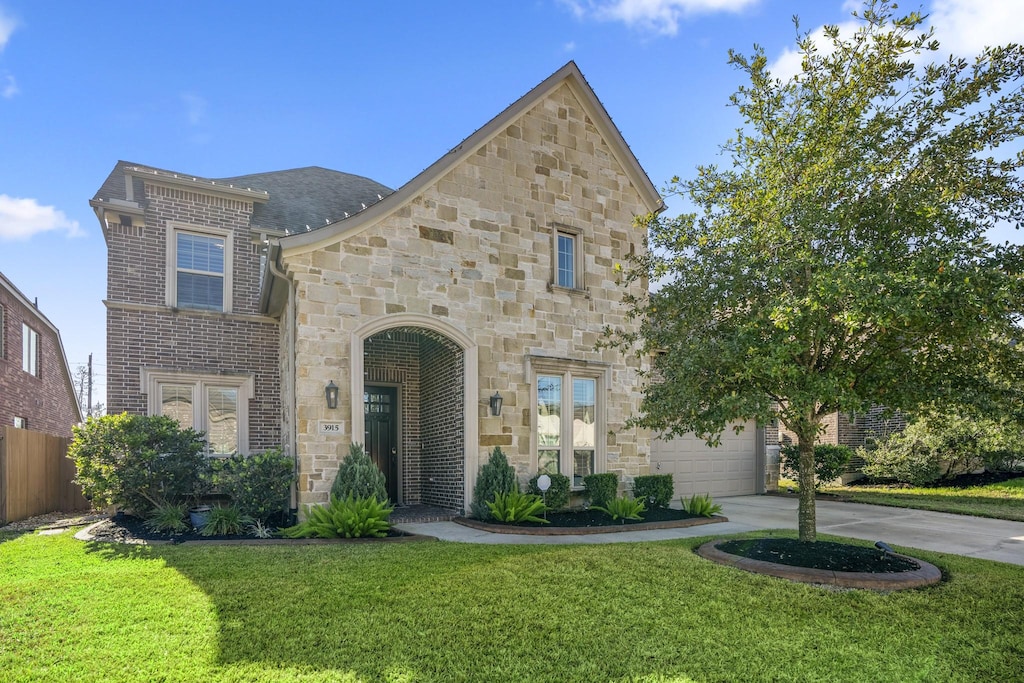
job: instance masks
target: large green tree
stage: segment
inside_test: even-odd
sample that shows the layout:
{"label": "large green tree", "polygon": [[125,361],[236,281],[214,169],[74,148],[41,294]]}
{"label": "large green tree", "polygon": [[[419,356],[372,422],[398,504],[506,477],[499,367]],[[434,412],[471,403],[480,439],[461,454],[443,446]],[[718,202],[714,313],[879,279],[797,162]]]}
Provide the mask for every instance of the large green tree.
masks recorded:
{"label": "large green tree", "polygon": [[745,123],[724,146],[727,166],[699,166],[693,180],[674,178],[668,192],[686,196],[697,211],[673,218],[651,215],[639,221],[649,232],[650,250],[627,268],[626,279],[647,278],[662,285],[646,298],[626,298],[640,325],[640,335],[609,330],[611,342],[656,355],[638,423],[673,435],[693,431],[713,441],[731,422],[754,419],[763,425],[775,419],[796,435],[800,452],[799,538],[815,541],[814,444],[825,416],[835,411],[862,412],[874,403],[907,410],[925,403],[956,401],[999,411],[1015,404],[1024,356],[1016,345],[1022,302],[1021,249],[986,240],[987,229],[1004,222],[1019,227],[1024,211],[1020,143],[1024,125],[1024,50],[1016,45],[987,49],[974,60],[933,61],[938,47],[917,12],[898,16],[894,3],[876,0],[854,15],[859,21],[855,35],[841,35],[838,27],[825,27],[825,49],[797,28],[802,71],[788,80],[772,77],[764,51],[756,46],[749,57],[730,51],[729,61],[750,79],[730,98]]}

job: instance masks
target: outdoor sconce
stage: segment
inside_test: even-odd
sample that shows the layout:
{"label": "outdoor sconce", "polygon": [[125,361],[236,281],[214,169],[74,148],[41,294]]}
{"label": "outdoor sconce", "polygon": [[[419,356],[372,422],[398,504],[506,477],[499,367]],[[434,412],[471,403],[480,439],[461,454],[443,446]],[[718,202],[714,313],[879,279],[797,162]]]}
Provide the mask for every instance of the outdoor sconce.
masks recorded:
{"label": "outdoor sconce", "polygon": [[328,409],[337,409],[338,403],[339,387],[331,380],[325,389],[326,402]]}
{"label": "outdoor sconce", "polygon": [[490,411],[492,416],[496,416],[500,415],[503,399],[500,394],[496,391],[494,395],[490,397],[489,401]]}

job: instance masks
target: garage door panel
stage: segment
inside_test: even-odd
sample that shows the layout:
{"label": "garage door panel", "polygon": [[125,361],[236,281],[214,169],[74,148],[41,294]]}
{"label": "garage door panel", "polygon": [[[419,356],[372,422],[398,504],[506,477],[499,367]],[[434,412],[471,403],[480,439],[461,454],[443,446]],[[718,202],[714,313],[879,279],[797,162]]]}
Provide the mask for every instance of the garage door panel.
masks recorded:
{"label": "garage door panel", "polygon": [[722,434],[721,445],[715,448],[709,448],[704,441],[691,433],[669,440],[653,440],[651,450],[651,469],[653,473],[672,474],[677,497],[708,493],[715,496],[752,494],[756,492],[756,432],[755,425],[751,420],[740,434],[735,434],[730,427]]}

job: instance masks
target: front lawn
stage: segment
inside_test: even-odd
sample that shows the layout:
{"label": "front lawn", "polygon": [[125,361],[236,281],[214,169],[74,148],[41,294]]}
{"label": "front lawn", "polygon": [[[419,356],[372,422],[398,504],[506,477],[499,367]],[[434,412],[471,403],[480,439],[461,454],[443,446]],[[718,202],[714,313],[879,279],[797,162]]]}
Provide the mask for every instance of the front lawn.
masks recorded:
{"label": "front lawn", "polygon": [[920,509],[1020,521],[1024,521],[1024,477],[1002,482],[962,487],[955,486],[941,487],[904,488],[888,486],[849,486],[825,487],[824,492],[839,495],[854,502]]}
{"label": "front lawn", "polygon": [[1024,567],[917,551],[912,553],[952,573],[952,580],[932,588],[885,595],[862,591],[835,592],[714,565],[693,555],[692,548],[707,538],[645,544],[492,546],[429,542],[311,546],[181,546],[135,547],[80,543],[65,535],[0,535],[0,679],[7,681],[447,681],[936,680],[1020,680],[1024,675]]}

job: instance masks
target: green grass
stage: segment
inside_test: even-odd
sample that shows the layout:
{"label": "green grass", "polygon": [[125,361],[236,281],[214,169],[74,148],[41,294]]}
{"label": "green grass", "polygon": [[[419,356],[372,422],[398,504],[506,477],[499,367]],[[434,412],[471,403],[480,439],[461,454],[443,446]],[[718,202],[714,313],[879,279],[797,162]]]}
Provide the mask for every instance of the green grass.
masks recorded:
{"label": "green grass", "polygon": [[76,542],[67,533],[57,536],[0,536],[0,681],[18,681],[694,681],[717,680],[942,681],[1022,680],[1024,671],[1024,567],[918,551],[912,553],[947,570],[950,580],[932,588],[883,595],[864,591],[834,592],[714,565],[691,553],[700,539],[658,543],[561,546],[483,546],[430,542],[304,546],[200,546],[127,547]]}
{"label": "green grass", "polygon": [[825,492],[837,494],[856,502],[911,508],[1020,521],[1024,521],[1024,477],[1003,482],[970,487],[900,488],[881,486],[846,486],[825,488]]}

